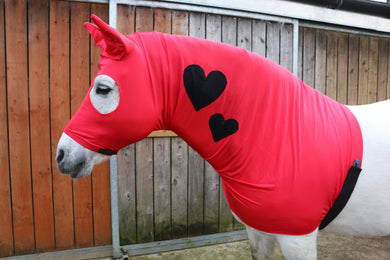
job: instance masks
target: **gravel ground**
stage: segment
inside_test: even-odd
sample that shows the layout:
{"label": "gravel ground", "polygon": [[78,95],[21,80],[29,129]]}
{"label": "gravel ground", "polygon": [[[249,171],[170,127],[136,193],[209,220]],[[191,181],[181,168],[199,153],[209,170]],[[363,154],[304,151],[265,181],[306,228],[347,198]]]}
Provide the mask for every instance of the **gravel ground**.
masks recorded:
{"label": "gravel ground", "polygon": [[[328,233],[320,233],[318,240],[318,260],[390,260],[390,237],[376,238],[362,238],[346,236],[341,236]],[[142,256],[132,258],[138,260],[159,259],[193,260],[206,260],[210,259],[215,260],[220,260],[251,259],[250,250],[248,241],[241,241],[232,243],[198,248],[164,253]],[[274,259],[277,260],[282,260],[284,258],[278,245],[275,250]]]}

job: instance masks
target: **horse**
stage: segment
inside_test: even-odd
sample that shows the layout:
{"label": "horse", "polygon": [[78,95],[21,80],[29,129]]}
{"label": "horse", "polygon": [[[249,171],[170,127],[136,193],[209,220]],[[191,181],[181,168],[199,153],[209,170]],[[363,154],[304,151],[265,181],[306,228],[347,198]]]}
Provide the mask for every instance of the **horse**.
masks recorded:
{"label": "horse", "polygon": [[[91,174],[93,166],[105,160],[122,148],[145,138],[154,130],[165,129],[173,130],[211,164],[221,177],[223,189],[234,217],[246,226],[253,259],[271,259],[275,243],[279,244],[286,259],[317,259],[316,241],[319,229],[340,234],[362,236],[385,236],[390,234],[390,139],[388,133],[390,129],[390,100],[361,106],[344,106],[306,85],[290,72],[270,60],[239,48],[211,41],[183,36],[166,35],[154,32],[123,35],[92,14],[92,23],[83,24],[101,50],[99,70],[80,108],[67,125],[58,143],[56,160],[59,171],[74,178],[80,178]],[[355,180],[339,210],[323,224],[342,196],[348,179],[353,175]]]}

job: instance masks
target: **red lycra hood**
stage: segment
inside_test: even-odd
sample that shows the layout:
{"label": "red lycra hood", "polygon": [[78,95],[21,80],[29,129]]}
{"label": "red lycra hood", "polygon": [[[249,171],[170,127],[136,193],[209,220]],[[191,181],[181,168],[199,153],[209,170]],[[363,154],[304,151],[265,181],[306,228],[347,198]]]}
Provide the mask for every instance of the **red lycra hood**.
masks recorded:
{"label": "red lycra hood", "polygon": [[120,149],[130,144],[143,139],[155,128],[155,123],[157,120],[157,113],[153,95],[149,73],[142,48],[137,41],[122,35],[95,16],[91,17],[98,26],[85,22],[85,26],[93,37],[96,44],[102,48],[99,64],[99,70],[95,78],[100,75],[106,75],[114,79],[119,88],[120,96],[119,104],[116,110],[107,114],[103,114],[96,110],[91,102],[89,92],[92,90],[93,82],[88,93],[81,106],[77,112],[63,131],[80,144],[90,150],[107,154],[113,154]]}
{"label": "red lycra hood", "polygon": [[104,74],[113,78],[119,86],[120,100],[118,108],[105,116],[94,109],[88,95],[77,113],[66,127],[65,132],[78,143],[94,151],[116,151],[147,136],[152,130],[163,129],[173,130],[211,164],[221,176],[223,188],[231,210],[247,225],[265,232],[295,235],[307,234],[315,230],[333,205],[341,190],[348,171],[356,160],[362,161],[363,148],[362,137],[358,122],[349,109],[308,86],[290,72],[270,60],[236,47],[195,38],[154,33],[146,33],[123,36],[97,18],[91,17],[97,26],[87,23],[86,27],[102,50],[98,75]]}

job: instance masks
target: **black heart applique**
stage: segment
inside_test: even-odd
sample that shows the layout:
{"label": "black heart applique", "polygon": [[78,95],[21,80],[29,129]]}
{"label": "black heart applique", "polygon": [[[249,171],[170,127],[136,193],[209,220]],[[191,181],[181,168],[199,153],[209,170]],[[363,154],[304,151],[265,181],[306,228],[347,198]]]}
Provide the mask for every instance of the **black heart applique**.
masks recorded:
{"label": "black heart applique", "polygon": [[233,134],[238,131],[239,127],[238,123],[235,119],[231,119],[225,120],[222,114],[215,114],[209,118],[209,126],[215,143]]}
{"label": "black heart applique", "polygon": [[184,84],[187,94],[191,101],[196,111],[198,111],[203,108],[209,105],[217,99],[222,93],[225,89],[227,82],[225,75],[219,71],[211,71],[206,78],[204,71],[200,66],[196,65],[190,65],[186,67],[183,76]]}

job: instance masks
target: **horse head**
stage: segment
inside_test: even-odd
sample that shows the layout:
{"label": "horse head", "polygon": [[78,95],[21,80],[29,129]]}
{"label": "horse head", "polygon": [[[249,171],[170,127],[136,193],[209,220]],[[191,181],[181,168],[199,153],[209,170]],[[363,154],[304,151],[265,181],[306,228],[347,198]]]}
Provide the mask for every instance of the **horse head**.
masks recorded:
{"label": "horse head", "polygon": [[99,63],[99,69],[81,106],[65,128],[57,147],[57,155],[56,159],[59,171],[65,174],[69,174],[75,178],[83,177],[90,174],[94,165],[103,161],[110,155],[116,154],[118,150],[130,144],[145,138],[155,127],[158,113],[153,99],[152,86],[143,50],[135,40],[121,34],[92,14],[92,19],[95,24],[85,23],[84,25],[91,35],[96,45],[101,47],[101,57]]}

